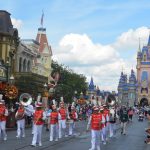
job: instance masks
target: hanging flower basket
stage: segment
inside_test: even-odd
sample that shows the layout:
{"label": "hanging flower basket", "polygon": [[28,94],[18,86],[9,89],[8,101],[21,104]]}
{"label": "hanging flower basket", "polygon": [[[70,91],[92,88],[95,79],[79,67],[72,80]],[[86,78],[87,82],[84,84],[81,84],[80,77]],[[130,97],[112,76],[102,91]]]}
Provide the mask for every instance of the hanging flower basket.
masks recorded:
{"label": "hanging flower basket", "polygon": [[5,97],[10,98],[8,99],[13,99],[17,98],[18,94],[18,90],[16,86],[12,85],[10,85],[6,87],[5,90]]}

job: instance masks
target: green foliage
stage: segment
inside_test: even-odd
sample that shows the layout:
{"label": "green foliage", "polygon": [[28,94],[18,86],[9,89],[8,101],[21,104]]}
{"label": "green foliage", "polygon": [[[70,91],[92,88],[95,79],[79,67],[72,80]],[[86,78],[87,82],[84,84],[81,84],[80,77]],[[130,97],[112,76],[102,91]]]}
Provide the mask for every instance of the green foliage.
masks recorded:
{"label": "green foliage", "polygon": [[[64,97],[64,101],[67,102],[72,102],[72,99],[74,96],[79,97],[81,92],[84,94],[86,93],[87,89],[86,77],[80,74],[78,74],[74,72],[69,68],[61,64],[56,63],[58,62],[52,61],[52,67],[53,71],[52,72],[52,77],[55,72],[59,72],[60,76],[60,78],[58,82],[58,86],[57,84],[55,91],[55,96],[56,100],[60,100],[61,95],[62,96]],[[75,91],[77,91],[77,93],[75,96]]]}

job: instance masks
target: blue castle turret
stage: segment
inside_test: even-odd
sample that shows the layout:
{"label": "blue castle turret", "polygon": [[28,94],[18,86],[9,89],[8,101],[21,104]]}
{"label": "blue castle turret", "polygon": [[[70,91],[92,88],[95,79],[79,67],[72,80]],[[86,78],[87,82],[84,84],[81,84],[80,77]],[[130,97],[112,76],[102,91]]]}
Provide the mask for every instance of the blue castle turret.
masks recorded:
{"label": "blue castle turret", "polygon": [[131,73],[129,77],[129,82],[127,76],[127,75],[122,72],[121,73],[120,80],[119,78],[118,91],[118,97],[122,104],[128,105],[130,106],[134,106],[134,105],[136,98],[136,77],[134,72],[132,68]]}

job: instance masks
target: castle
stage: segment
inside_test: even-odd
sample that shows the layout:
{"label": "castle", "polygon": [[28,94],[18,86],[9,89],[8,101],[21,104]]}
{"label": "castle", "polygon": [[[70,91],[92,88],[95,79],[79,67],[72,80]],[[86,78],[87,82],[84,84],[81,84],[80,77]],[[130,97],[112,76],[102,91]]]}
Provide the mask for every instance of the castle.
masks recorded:
{"label": "castle", "polygon": [[136,84],[137,80],[136,82],[136,77],[134,72],[132,68],[131,73],[129,77],[129,82],[127,76],[127,75],[122,72],[121,73],[121,74],[118,87],[118,100],[119,100],[121,104],[130,106],[134,106],[136,102]]}
{"label": "castle", "polygon": [[137,99],[139,104],[144,106],[145,105],[149,105],[150,103],[150,77],[149,79],[150,73],[150,35],[148,41],[148,42],[146,46],[143,46],[142,51],[139,44],[139,48],[137,54],[137,67],[136,65],[137,71],[137,95],[138,99]]}

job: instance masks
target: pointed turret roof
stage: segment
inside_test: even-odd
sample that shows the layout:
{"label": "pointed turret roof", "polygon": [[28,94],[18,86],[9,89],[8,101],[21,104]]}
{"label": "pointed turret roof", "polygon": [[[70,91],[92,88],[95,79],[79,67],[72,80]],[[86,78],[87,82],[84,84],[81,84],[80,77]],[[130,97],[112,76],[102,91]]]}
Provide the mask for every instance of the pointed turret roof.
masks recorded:
{"label": "pointed turret roof", "polygon": [[38,41],[40,45],[39,48],[39,52],[42,53],[50,53],[48,54],[52,55],[51,47],[49,46],[46,34],[46,28],[40,27],[42,28],[38,28],[38,33],[37,34],[36,41]]}
{"label": "pointed turret roof", "polygon": [[89,90],[91,91],[94,91],[95,88],[92,76],[91,79],[89,86]]}

